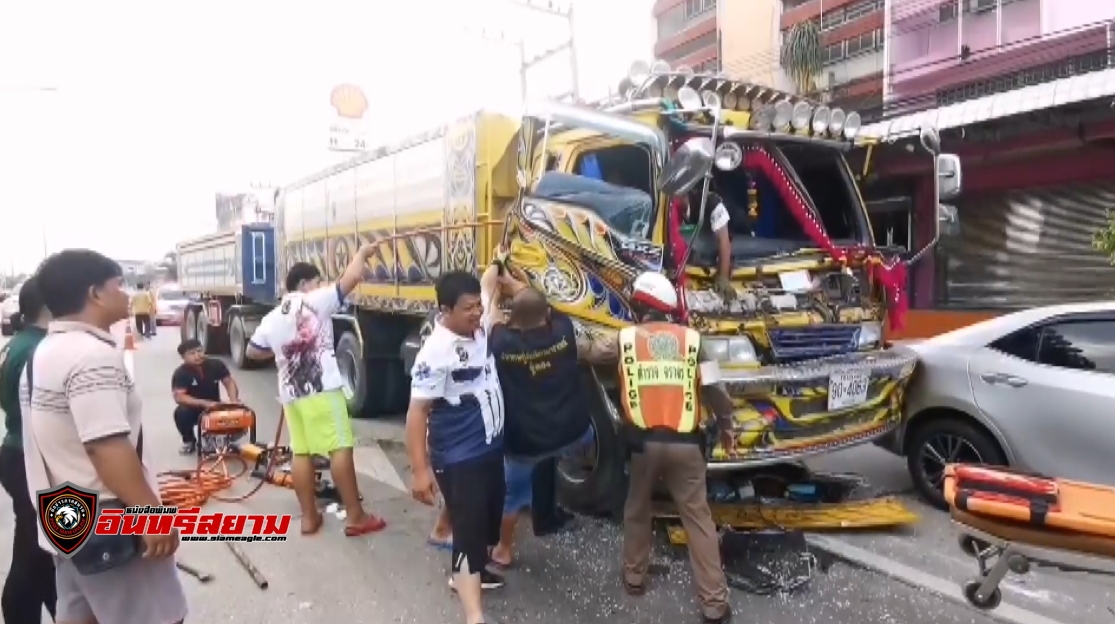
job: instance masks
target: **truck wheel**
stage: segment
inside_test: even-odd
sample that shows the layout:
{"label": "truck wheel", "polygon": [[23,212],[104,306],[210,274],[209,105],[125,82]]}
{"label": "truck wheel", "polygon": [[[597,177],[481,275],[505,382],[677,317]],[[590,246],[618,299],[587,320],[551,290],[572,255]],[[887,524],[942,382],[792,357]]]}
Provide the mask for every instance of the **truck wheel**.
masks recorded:
{"label": "truck wheel", "polygon": [[181,341],[194,340],[197,336],[197,322],[196,315],[197,309],[190,307],[184,312],[184,316],[180,331]]}
{"label": "truck wheel", "polygon": [[249,370],[261,368],[262,362],[246,357],[246,351],[249,338],[247,336],[243,321],[238,313],[229,317],[229,347],[231,359],[236,367],[241,370]]}
{"label": "truck wheel", "polygon": [[195,338],[200,342],[203,353],[208,354],[212,353],[210,349],[212,335],[210,329],[207,309],[203,307],[197,310],[196,315]]}
{"label": "truck wheel", "polygon": [[589,398],[591,421],[595,436],[595,444],[589,445],[585,453],[576,457],[558,460],[557,489],[561,502],[571,509],[591,514],[609,516],[615,518],[621,517],[627,489],[626,454],[615,424],[600,393],[604,391],[587,372],[583,374],[585,388],[591,390]]}
{"label": "truck wheel", "polygon": [[337,343],[335,351],[338,367],[345,384],[345,392],[350,414],[357,417],[365,417],[368,407],[367,381],[368,377],[360,342],[354,333],[345,331],[341,336]]}

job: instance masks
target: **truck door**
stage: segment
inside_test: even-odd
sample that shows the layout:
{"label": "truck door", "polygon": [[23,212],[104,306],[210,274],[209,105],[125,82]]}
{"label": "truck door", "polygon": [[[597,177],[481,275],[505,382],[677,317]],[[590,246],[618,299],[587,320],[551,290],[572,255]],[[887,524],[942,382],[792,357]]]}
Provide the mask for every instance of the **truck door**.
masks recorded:
{"label": "truck door", "polygon": [[264,302],[277,300],[277,290],[276,243],[275,230],[273,226],[261,224],[243,225],[242,238],[241,269],[242,273],[244,298]]}

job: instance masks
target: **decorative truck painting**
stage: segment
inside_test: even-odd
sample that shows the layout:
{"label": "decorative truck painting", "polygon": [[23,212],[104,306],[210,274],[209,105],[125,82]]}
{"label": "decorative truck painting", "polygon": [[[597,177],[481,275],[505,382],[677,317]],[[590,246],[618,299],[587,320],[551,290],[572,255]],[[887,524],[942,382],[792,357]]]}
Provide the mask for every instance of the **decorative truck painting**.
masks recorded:
{"label": "decorative truck painting", "polygon": [[[930,247],[904,262],[876,248],[862,200],[843,154],[858,144],[859,115],[758,86],[714,76],[697,76],[658,64],[633,67],[630,92],[619,100],[592,108],[551,102],[519,119],[481,111],[395,144],[381,146],[282,188],[277,203],[272,262],[283,272],[295,261],[313,262],[328,280],[336,279],[360,244],[378,245],[349,309],[334,317],[335,347],[354,415],[396,415],[405,410],[414,355],[436,319],[434,281],[446,270],[476,271],[488,264],[497,245],[509,248],[508,269],[546,294],[553,306],[571,315],[584,335],[613,332],[631,323],[630,284],[639,271],[662,271],[674,281],[684,304],[679,320],[702,332],[705,348],[718,361],[735,402],[738,436],[728,449],[709,439],[709,470],[747,469],[867,442],[892,431],[899,422],[904,390],[917,361],[910,351],[885,347],[883,322],[900,323],[905,309],[905,269]],[[230,350],[239,365],[247,330],[277,294],[247,292],[249,234],[249,230],[180,245],[180,262],[235,257],[233,275],[183,280],[183,289],[202,297],[187,310],[186,321],[207,332],[210,351]],[[581,506],[606,508],[622,495],[625,459],[617,433],[616,370],[586,367],[582,373],[592,392],[597,445],[588,456],[562,464],[561,483],[565,495]],[[718,281],[716,238],[708,227],[714,197],[732,209],[729,275]],[[939,190],[943,200],[959,192],[960,172],[956,157],[939,153],[939,138],[927,128],[921,144],[943,173]]]}

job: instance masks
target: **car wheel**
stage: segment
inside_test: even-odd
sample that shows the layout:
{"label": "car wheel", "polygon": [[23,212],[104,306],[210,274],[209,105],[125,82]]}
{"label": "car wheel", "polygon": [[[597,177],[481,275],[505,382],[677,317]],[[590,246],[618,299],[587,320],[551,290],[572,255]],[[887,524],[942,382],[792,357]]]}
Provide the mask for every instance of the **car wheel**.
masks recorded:
{"label": "car wheel", "polygon": [[955,418],[934,418],[923,423],[913,431],[906,450],[908,470],[915,486],[925,501],[937,509],[948,510],[948,504],[943,495],[944,473],[945,466],[950,463],[1000,465],[1006,465],[1004,453],[993,436],[981,427],[971,422]]}

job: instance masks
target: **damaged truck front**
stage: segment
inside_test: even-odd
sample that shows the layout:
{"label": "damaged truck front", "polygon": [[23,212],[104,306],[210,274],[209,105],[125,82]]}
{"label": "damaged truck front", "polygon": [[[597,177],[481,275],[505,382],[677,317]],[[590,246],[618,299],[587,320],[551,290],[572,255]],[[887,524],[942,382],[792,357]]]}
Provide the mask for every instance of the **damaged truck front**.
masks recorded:
{"label": "damaged truck front", "polygon": [[[710,434],[707,449],[710,471],[747,470],[872,441],[899,425],[904,390],[917,362],[910,351],[886,347],[883,323],[901,323],[906,304],[906,269],[937,242],[937,238],[909,258],[895,257],[876,247],[861,195],[843,154],[856,145],[860,116],[765,88],[719,77],[672,71],[660,63],[633,67],[625,100],[598,110],[553,103],[524,118],[520,134],[518,173],[520,194],[507,219],[503,240],[510,246],[509,268],[539,288],[586,333],[611,332],[634,321],[628,300],[631,281],[643,271],[663,272],[673,279],[683,304],[679,319],[701,332],[705,346],[720,363],[724,381],[735,402],[736,445],[725,449]],[[584,508],[615,509],[624,492],[625,456],[617,432],[620,405],[614,370],[601,368],[584,371],[593,393],[596,444],[581,457],[561,461],[558,481],[566,499]],[[960,190],[959,160],[941,152],[937,132],[926,128],[921,143],[938,172],[939,199],[954,197]],[[711,197],[730,215],[730,277],[718,280],[718,240],[708,223],[714,208]]]}

